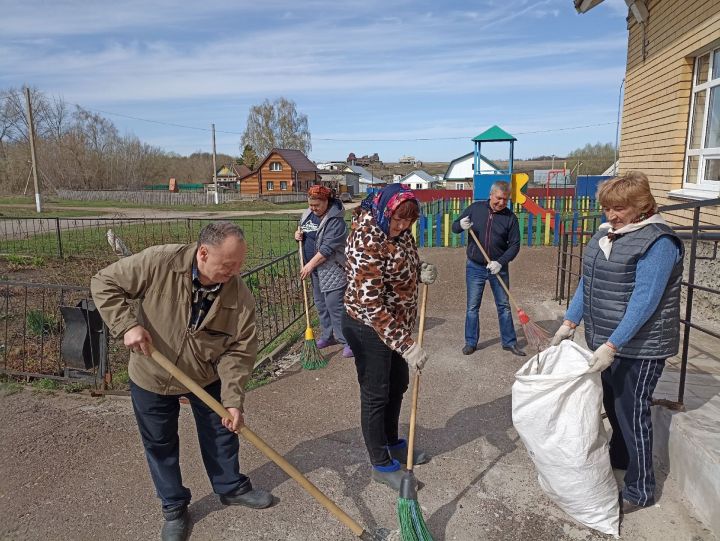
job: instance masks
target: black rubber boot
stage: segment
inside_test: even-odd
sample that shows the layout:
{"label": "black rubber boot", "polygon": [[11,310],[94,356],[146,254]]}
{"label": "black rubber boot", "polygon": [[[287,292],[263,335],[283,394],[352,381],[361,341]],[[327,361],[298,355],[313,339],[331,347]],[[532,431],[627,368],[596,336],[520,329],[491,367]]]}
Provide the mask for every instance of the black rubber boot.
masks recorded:
{"label": "black rubber boot", "polygon": [[[392,459],[393,458],[402,464],[407,464],[407,441],[403,439],[393,446],[387,446]],[[428,453],[415,448],[413,451],[413,465],[419,465],[424,464],[430,461],[431,457]]]}
{"label": "black rubber boot", "polygon": [[185,541],[189,533],[190,525],[190,517],[186,507],[182,507],[181,509],[174,511],[164,512],[165,520],[161,532],[161,541]]}

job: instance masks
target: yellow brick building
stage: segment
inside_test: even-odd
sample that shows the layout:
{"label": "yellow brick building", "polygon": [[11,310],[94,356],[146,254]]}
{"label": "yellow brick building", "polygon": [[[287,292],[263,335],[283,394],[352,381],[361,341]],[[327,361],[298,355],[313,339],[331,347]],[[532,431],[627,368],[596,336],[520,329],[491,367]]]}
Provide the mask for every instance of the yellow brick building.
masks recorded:
{"label": "yellow brick building", "polygon": [[[655,197],[660,205],[720,197],[720,0],[626,0],[628,7],[628,48],[619,155],[620,171],[637,170],[645,172],[650,179]],[[704,209],[702,222],[720,224],[720,206]],[[583,14],[603,0],[574,0],[576,9]],[[691,211],[680,211],[665,218],[679,225],[688,223]]]}

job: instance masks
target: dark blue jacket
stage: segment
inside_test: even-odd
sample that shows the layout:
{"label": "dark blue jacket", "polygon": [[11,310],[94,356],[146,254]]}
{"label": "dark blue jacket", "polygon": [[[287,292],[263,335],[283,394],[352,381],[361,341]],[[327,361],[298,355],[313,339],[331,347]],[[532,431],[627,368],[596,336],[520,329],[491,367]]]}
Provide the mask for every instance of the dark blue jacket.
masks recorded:
{"label": "dark blue jacket", "polygon": [[[462,218],[469,216],[472,223],[472,229],[492,260],[498,262],[504,267],[518,255],[520,246],[520,235],[517,217],[508,207],[498,212],[492,211],[487,200],[482,200],[473,203],[463,211],[459,218],[452,223],[452,231],[456,233],[463,233],[462,228],[459,223]],[[468,233],[467,246],[467,258],[479,264],[485,265],[488,263]]]}

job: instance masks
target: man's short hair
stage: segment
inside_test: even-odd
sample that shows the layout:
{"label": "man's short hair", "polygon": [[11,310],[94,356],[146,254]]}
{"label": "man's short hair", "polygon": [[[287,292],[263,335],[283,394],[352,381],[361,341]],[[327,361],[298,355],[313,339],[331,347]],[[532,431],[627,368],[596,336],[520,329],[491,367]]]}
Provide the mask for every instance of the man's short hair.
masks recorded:
{"label": "man's short hair", "polygon": [[228,221],[216,221],[209,223],[200,230],[198,241],[198,245],[209,245],[216,246],[221,244],[228,237],[233,236],[241,240],[245,240],[244,232],[240,227],[233,223]]}
{"label": "man's short hair", "polygon": [[491,185],[490,192],[488,193],[492,194],[495,191],[499,191],[503,193],[509,193],[510,191],[510,185],[508,182],[504,181],[496,181]]}

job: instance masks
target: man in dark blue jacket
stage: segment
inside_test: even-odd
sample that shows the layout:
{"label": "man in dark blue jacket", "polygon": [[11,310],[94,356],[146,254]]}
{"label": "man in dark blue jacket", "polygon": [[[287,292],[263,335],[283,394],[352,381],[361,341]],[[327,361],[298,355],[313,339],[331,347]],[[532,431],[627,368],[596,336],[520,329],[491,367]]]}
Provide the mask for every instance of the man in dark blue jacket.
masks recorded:
{"label": "man in dark blue jacket", "polygon": [[507,182],[498,181],[491,186],[489,199],[477,201],[464,210],[459,218],[453,222],[452,229],[454,233],[460,233],[472,228],[491,260],[487,261],[472,239],[468,237],[466,271],[467,303],[465,325],[465,345],[462,350],[463,354],[469,355],[476,351],[479,338],[479,311],[486,281],[490,282],[497,309],[503,350],[509,351],[518,356],[525,356],[525,352],[518,348],[509,299],[499,282],[497,276],[501,277],[510,288],[508,264],[518,255],[520,244],[520,236],[517,218],[507,206],[511,189]]}

